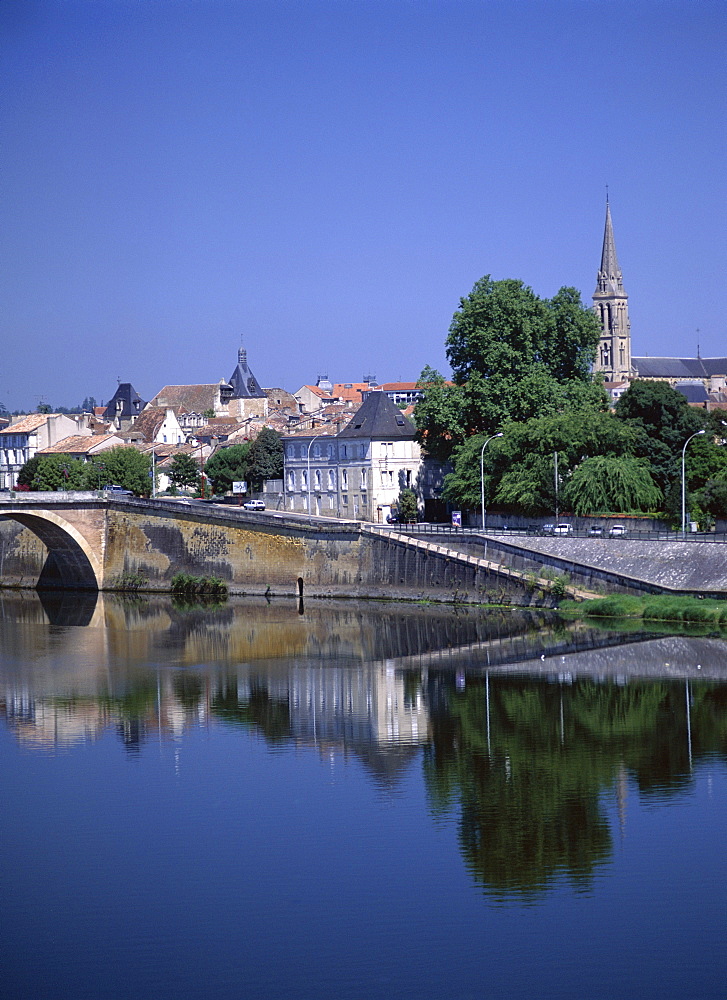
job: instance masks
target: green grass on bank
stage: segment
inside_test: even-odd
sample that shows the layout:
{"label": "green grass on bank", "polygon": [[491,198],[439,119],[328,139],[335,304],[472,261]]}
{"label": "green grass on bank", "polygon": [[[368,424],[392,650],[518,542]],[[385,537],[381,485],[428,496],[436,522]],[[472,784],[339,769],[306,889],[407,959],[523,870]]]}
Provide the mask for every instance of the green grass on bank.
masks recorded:
{"label": "green grass on bank", "polygon": [[570,616],[626,619],[639,619],[645,622],[683,623],[705,625],[714,627],[727,628],[727,601],[664,595],[635,595],[616,594],[606,597],[578,603],[570,601],[561,603],[559,611]]}

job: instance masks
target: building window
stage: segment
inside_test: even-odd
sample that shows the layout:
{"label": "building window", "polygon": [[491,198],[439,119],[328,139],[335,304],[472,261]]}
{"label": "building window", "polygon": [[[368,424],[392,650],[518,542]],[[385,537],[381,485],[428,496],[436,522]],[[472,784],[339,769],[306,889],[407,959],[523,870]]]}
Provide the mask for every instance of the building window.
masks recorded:
{"label": "building window", "polygon": [[346,445],[341,445],[341,457],[346,459],[347,455],[347,449]]}
{"label": "building window", "polygon": [[360,475],[360,485],[362,490],[367,490],[367,470],[362,467]]}
{"label": "building window", "polygon": [[342,489],[346,490],[348,487],[348,481],[347,470],[341,470],[341,479]]}
{"label": "building window", "polygon": [[321,489],[321,469],[316,469],[314,473],[314,477],[315,489],[320,492]]}
{"label": "building window", "polygon": [[308,489],[308,475],[307,470],[301,470],[301,477],[302,483],[301,490],[305,493]]}
{"label": "building window", "polygon": [[295,471],[288,471],[288,492],[294,492],[295,488]]}
{"label": "building window", "polygon": [[342,498],[342,502],[344,506],[348,506],[348,495],[343,493]]}
{"label": "building window", "polygon": [[335,471],[329,468],[328,473],[328,490],[335,490]]}

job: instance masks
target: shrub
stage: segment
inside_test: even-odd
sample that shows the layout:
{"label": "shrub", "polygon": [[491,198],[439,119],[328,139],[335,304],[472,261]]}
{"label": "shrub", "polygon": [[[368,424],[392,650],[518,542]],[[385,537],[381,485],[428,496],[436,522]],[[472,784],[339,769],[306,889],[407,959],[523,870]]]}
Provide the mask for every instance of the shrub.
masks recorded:
{"label": "shrub", "polygon": [[200,597],[226,597],[228,593],[228,587],[223,581],[215,577],[198,577],[181,572],[176,574],[171,581],[171,592],[176,595]]}

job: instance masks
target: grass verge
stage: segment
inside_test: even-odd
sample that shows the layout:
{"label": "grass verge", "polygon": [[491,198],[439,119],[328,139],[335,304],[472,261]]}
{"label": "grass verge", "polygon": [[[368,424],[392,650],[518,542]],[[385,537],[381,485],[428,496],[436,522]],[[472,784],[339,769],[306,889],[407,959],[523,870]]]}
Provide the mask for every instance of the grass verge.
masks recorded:
{"label": "grass verge", "polygon": [[727,628],[727,601],[667,595],[636,595],[614,594],[606,597],[578,603],[570,601],[563,602],[558,611],[569,616],[578,617],[618,618],[639,619],[645,622],[680,623],[706,625],[714,627]]}

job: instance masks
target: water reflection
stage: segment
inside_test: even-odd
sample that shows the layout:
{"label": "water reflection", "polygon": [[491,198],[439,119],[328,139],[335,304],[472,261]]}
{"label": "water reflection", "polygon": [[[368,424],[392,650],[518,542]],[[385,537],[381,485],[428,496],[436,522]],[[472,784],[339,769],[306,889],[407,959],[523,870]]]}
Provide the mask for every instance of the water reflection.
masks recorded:
{"label": "water reflection", "polygon": [[688,685],[674,681],[635,681],[617,685],[584,678],[567,684],[537,678],[501,676],[472,680],[463,692],[447,680],[438,677],[428,698],[432,738],[425,752],[425,773],[434,811],[458,811],[460,844],[472,875],[492,893],[503,897],[516,892],[532,898],[565,872],[576,888],[589,888],[596,870],[611,858],[612,836],[607,817],[609,799],[615,803],[622,832],[626,821],[626,800],[631,787],[642,797],[666,799],[683,794],[693,787],[693,766],[702,759],[715,756],[725,760],[727,748],[727,685],[704,682]]}
{"label": "water reflection", "polygon": [[676,798],[692,790],[695,770],[707,758],[727,759],[727,689],[723,642],[713,639],[637,635],[624,645],[621,637],[520,612],[491,614],[468,610],[310,603],[235,602],[216,608],[181,608],[164,599],[121,600],[98,597],[87,628],[62,624],[62,605],[48,606],[31,594],[0,598],[3,643],[0,661],[1,712],[21,747],[57,753],[110,735],[136,755],[152,740],[179,741],[189,729],[214,726],[244,730],[273,746],[296,746],[358,760],[375,784],[389,790],[420,760],[432,813],[456,818],[461,852],[473,880],[495,899],[536,899],[565,876],[578,891],[589,891],[595,876],[611,860],[616,827],[625,832],[629,794],[658,801]]}

